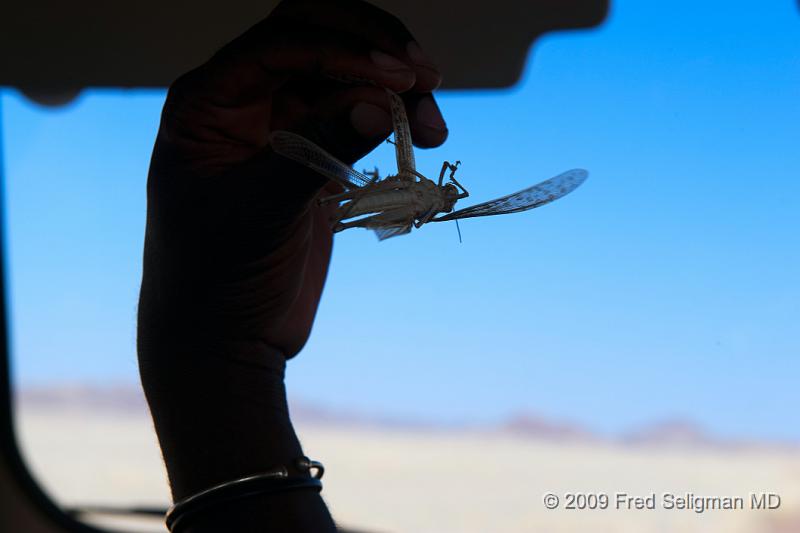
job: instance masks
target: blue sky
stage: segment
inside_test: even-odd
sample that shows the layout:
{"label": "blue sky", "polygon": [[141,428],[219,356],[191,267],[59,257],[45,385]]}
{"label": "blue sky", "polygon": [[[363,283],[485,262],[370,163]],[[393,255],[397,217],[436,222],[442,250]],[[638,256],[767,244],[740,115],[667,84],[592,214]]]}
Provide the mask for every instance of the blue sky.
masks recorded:
{"label": "blue sky", "polygon": [[[453,224],[429,225],[409,236],[378,243],[371,233],[354,229],[338,235],[330,277],[312,337],[305,351],[289,365],[291,395],[304,400],[374,413],[449,421],[488,422],[523,410],[573,420],[600,431],[615,432],[667,417],[691,418],[725,435],[800,439],[800,340],[797,334],[800,311],[800,17],[796,2],[640,2],[616,1],[606,25],[595,31],[552,34],[538,41],[520,84],[511,90],[446,92],[439,98],[452,135],[444,147],[417,155],[423,173],[436,174],[443,159],[463,161],[458,175],[477,202],[511,192],[576,166],[590,170],[590,179],[572,195],[531,213],[462,221],[463,245]],[[135,317],[145,210],[144,183],[164,93],[160,91],[87,91],[76,103],[59,110],[38,108],[11,91],[2,91],[7,241],[15,375],[19,383],[136,381]],[[394,169],[388,145],[365,158],[363,166]]]}

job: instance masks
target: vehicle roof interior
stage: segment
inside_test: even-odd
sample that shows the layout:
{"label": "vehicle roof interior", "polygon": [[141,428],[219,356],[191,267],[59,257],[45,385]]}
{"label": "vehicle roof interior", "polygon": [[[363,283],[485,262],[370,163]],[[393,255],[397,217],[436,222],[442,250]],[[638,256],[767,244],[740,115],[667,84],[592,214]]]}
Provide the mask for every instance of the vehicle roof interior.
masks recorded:
{"label": "vehicle roof interior", "polygon": [[[29,0],[4,6],[5,15],[0,18],[0,86],[14,86],[41,103],[59,104],[70,100],[82,87],[165,87],[180,74],[201,63],[222,45],[264,17],[278,1],[236,0],[225,3],[145,0],[124,3],[87,0],[78,4],[53,0]],[[495,0],[491,2],[398,0],[373,0],[375,4],[403,20],[429,54],[440,64],[444,77],[443,88],[499,88],[512,86],[518,80],[533,40],[549,31],[591,27],[602,22],[608,8],[608,0]]]}

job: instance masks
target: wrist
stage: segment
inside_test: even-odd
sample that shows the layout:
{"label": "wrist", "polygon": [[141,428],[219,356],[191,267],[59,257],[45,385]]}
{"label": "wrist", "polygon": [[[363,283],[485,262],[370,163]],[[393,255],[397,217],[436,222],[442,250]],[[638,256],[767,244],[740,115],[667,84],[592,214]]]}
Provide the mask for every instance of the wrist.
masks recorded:
{"label": "wrist", "polygon": [[285,359],[282,354],[259,342],[213,342],[199,348],[196,342],[170,342],[164,339],[143,341],[140,333],[139,361],[142,380],[166,464],[174,499],[180,499],[216,484],[271,469],[278,465],[289,464],[303,453],[289,417],[284,384]]}

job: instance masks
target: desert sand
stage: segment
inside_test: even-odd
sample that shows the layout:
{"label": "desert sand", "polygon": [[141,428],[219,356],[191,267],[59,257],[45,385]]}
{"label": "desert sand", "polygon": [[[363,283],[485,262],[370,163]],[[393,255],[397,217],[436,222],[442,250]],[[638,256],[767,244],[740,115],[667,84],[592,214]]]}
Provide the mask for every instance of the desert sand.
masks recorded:
{"label": "desert sand", "polygon": [[[361,532],[475,533],[480,532],[557,532],[662,533],[666,532],[777,533],[800,532],[800,452],[796,447],[762,444],[727,446],[717,443],[688,443],[630,442],[592,439],[581,435],[536,435],[497,429],[440,429],[429,427],[387,427],[366,423],[309,420],[297,424],[307,454],[326,463],[324,495],[340,525]],[[25,457],[37,479],[58,502],[66,506],[91,504],[168,506],[170,495],[152,426],[144,409],[110,405],[100,408],[49,402],[21,402],[17,410],[17,432]],[[744,510],[708,510],[700,514],[692,510],[632,509],[578,510],[563,510],[565,492],[606,493],[614,500],[617,491],[643,497],[655,492],[659,502],[664,491],[680,495],[746,497]],[[774,492],[781,497],[781,507],[771,510],[750,510],[750,492]],[[121,524],[129,531],[165,531],[158,522],[104,520],[95,522]],[[562,499],[559,509],[548,510],[543,503],[544,493],[554,493]]]}

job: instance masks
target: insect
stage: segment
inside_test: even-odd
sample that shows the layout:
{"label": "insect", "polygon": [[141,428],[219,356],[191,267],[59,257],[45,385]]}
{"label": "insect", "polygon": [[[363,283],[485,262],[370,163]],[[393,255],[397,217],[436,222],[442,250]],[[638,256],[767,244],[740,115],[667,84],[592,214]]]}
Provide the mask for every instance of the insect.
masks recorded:
{"label": "insect", "polygon": [[377,170],[362,173],[353,169],[304,137],[287,131],[276,131],[271,135],[270,143],[276,153],[314,170],[344,187],[344,192],[319,199],[320,204],[336,202],[338,206],[331,222],[333,232],[358,227],[374,230],[379,240],[410,233],[413,227],[419,228],[426,223],[519,212],[535,208],[553,201],[571,192],[583,183],[589,174],[585,170],[574,169],[515,193],[453,212],[456,202],[469,196],[469,192],[454,178],[461,161],[443,163],[436,183],[417,171],[408,121],[403,101],[397,94],[387,90],[391,106],[397,166],[397,173],[381,179]]}

